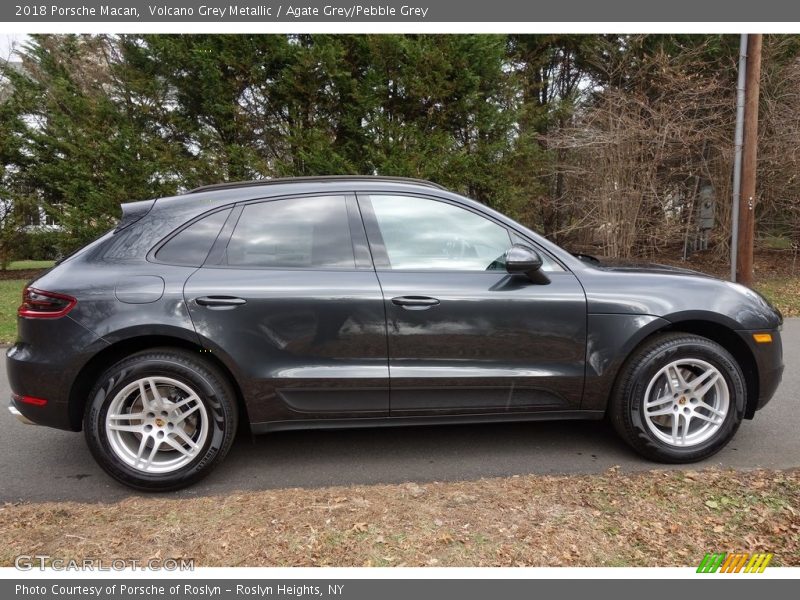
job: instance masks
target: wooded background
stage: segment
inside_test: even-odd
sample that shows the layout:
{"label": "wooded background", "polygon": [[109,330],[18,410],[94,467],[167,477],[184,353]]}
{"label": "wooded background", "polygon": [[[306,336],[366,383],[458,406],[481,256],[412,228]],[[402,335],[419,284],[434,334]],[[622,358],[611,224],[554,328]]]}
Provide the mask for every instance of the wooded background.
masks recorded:
{"label": "wooded background", "polygon": [[[708,242],[719,256],[728,254],[736,84],[739,37],[728,35],[36,35],[0,68],[0,262],[26,254],[66,253],[108,229],[119,214],[119,203],[173,194],[203,184],[232,180],[319,174],[381,174],[428,178],[509,214],[565,247],[620,257],[649,257],[679,250],[696,237],[699,193],[713,193],[715,222]],[[760,111],[757,223],[758,239],[789,249],[800,242],[800,36],[765,36]],[[53,231],[37,231],[31,215],[41,210],[60,226]]]}

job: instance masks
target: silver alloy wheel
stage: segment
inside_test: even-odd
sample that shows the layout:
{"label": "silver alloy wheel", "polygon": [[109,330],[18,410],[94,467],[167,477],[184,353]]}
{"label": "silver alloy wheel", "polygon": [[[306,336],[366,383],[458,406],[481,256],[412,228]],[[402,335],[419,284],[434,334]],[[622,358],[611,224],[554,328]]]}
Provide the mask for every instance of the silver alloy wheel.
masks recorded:
{"label": "silver alloy wheel", "polygon": [[126,385],[111,401],[105,419],[105,429],[111,447],[117,457],[130,467],[149,474],[161,474],[173,472],[192,462],[202,450],[208,435],[209,421],[207,410],[197,393],[184,383],[168,377],[156,376],[143,378]]}
{"label": "silver alloy wheel", "polygon": [[730,408],[730,395],[727,383],[721,372],[708,362],[692,357],[674,361],[662,368],[651,380],[646,390],[643,411],[644,419],[649,429],[660,441],[675,447],[691,447],[703,443],[715,435],[724,422]]}

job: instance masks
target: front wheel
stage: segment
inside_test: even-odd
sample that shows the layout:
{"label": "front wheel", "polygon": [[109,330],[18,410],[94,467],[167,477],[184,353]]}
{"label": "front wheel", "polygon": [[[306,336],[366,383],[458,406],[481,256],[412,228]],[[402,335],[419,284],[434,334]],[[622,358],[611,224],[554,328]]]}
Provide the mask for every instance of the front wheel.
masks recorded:
{"label": "front wheel", "polygon": [[696,335],[671,333],[657,336],[649,340],[630,357],[621,371],[611,400],[610,415],[614,427],[631,446],[646,457],[660,462],[673,463],[695,462],[711,456],[723,448],[735,434],[743,418],[746,395],[746,389],[741,369],[730,353],[717,343]]}
{"label": "front wheel", "polygon": [[208,363],[188,352],[174,349],[158,349],[135,354],[114,365],[102,375],[91,394],[84,418],[85,437],[92,454],[103,469],[118,481],[133,488],[150,491],[165,491],[178,489],[196,482],[221,461],[231,446],[236,429],[237,419],[235,396],[227,380]]}

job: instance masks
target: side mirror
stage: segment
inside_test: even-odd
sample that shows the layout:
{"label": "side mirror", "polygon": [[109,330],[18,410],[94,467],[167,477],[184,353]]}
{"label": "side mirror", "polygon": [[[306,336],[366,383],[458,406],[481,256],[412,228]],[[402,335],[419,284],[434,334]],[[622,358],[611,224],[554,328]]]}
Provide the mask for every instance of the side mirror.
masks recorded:
{"label": "side mirror", "polygon": [[543,263],[541,256],[532,248],[528,246],[520,244],[515,244],[505,253],[505,262],[507,273],[514,275],[526,275],[532,282],[543,284],[549,283],[549,279],[541,270]]}

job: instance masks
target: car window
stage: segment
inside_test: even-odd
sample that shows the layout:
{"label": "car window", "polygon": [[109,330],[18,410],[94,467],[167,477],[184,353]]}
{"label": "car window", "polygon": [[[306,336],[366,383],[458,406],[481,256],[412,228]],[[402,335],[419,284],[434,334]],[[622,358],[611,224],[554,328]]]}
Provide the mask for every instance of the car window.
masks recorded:
{"label": "car window", "polygon": [[274,200],[245,206],[226,250],[226,258],[228,266],[284,268],[354,268],[355,264],[345,198],[341,196],[325,196]]}
{"label": "car window", "polygon": [[480,270],[501,270],[505,268],[504,255],[512,244],[507,229],[471,211],[443,202],[424,198],[407,196],[371,195],[371,201],[391,267],[395,269]]}
{"label": "car window", "polygon": [[156,252],[155,259],[170,264],[190,266],[201,266],[205,260],[213,244],[230,213],[229,209],[213,213],[197,221],[185,228],[170,239]]}

